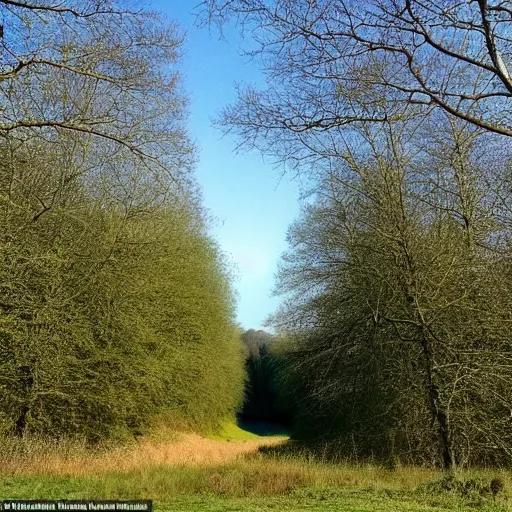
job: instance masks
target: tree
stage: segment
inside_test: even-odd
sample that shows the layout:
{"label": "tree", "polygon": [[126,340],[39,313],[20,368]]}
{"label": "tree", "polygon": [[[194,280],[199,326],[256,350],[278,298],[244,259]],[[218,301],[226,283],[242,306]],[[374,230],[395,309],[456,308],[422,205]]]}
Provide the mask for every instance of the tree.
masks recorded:
{"label": "tree", "polygon": [[244,420],[273,422],[276,418],[275,405],[276,397],[275,382],[276,374],[275,363],[270,352],[271,345],[274,340],[273,336],[261,330],[249,329],[242,334],[242,341],[244,345],[246,353],[246,359],[245,363],[248,381],[244,406],[240,413],[240,417]]}
{"label": "tree", "polygon": [[446,468],[465,464],[510,462],[511,442],[506,426],[511,394],[509,334],[510,289],[507,282],[510,244],[510,156],[504,143],[512,135],[510,113],[512,85],[509,72],[511,6],[507,2],[426,0],[317,1],[209,0],[203,2],[203,20],[221,25],[232,17],[254,38],[250,55],[260,60],[267,75],[267,88],[238,87],[238,102],[226,108],[217,122],[239,136],[241,147],[254,147],[297,169],[307,167],[318,202],[305,208],[304,217],[290,231],[291,250],[284,257],[277,289],[288,296],[273,325],[296,341],[288,356],[290,380],[298,387],[299,418],[297,435],[341,438],[343,447],[354,447],[353,454],[441,465]]}
{"label": "tree", "polygon": [[103,438],[124,436],[145,430],[159,414],[184,421],[197,428],[214,428],[227,418],[233,418],[242,399],[244,374],[242,348],[234,322],[234,304],[228,269],[216,244],[208,237],[205,215],[195,197],[181,193],[163,198],[153,193],[159,184],[150,180],[144,167],[137,170],[118,162],[110,184],[101,172],[94,179],[77,166],[66,147],[37,145],[38,139],[25,143],[26,154],[19,149],[12,155],[5,147],[0,162],[0,330],[1,348],[0,371],[0,433],[22,436],[35,433],[58,438],[77,434],[92,442]]}
{"label": "tree", "polygon": [[297,165],[335,155],[340,137],[349,134],[351,125],[362,122],[383,123],[440,109],[459,119],[491,132],[511,136],[512,81],[510,71],[512,5],[507,2],[488,0],[453,2],[441,0],[373,0],[365,2],[354,0],[314,0],[292,1],[238,0],[234,1],[208,0],[202,3],[202,21],[221,25],[233,17],[252,38],[249,55],[260,60],[267,77],[267,88],[259,91],[250,86],[239,86],[237,103],[226,108],[218,122],[239,136],[242,145],[253,145],[289,163]]}
{"label": "tree", "polygon": [[436,464],[446,468],[468,464],[509,462],[511,440],[505,427],[512,384],[510,380],[509,317],[510,289],[503,281],[508,261],[501,236],[507,224],[495,217],[496,192],[485,179],[487,163],[476,148],[490,148],[489,138],[478,141],[478,134],[448,123],[436,127],[437,144],[423,139],[410,123],[381,130],[363,127],[358,146],[346,148],[346,158],[326,177],[315,204],[307,207],[304,217],[290,231],[291,250],[285,255],[277,290],[290,296],[274,319],[275,328],[296,338],[295,347],[288,353],[288,371],[299,388],[299,415],[296,435],[308,439],[321,437],[338,440],[352,456],[376,456],[388,461],[396,458],[413,463]]}
{"label": "tree", "polygon": [[74,2],[46,2],[1,0],[0,14],[3,21],[0,42],[2,60],[0,64],[0,134],[23,140],[37,136],[48,142],[59,142],[64,134],[72,132],[85,143],[99,139],[103,141],[103,159],[122,153],[151,168],[165,168],[170,175],[183,173],[194,158],[183,125],[186,103],[180,89],[175,67],[183,37],[175,25],[166,25],[155,14],[139,10],[130,10],[113,0],[89,0],[78,4]]}
{"label": "tree", "polygon": [[0,72],[0,367],[1,433],[24,436],[33,433],[56,437],[79,435],[91,441],[141,432],[158,415],[178,416],[198,428],[215,427],[227,417],[233,417],[243,394],[243,355],[233,318],[234,306],[229,270],[217,245],[209,238],[207,217],[192,172],[195,151],[185,129],[186,103],[176,69],[182,37],[176,26],[164,24],[155,14],[129,10],[114,1],[43,2],[0,0],[0,13],[3,17]]}
{"label": "tree", "polygon": [[247,378],[245,402],[239,413],[239,418],[243,421],[268,422],[290,426],[293,419],[293,393],[288,388],[285,376],[281,369],[283,363],[282,350],[283,340],[262,330],[249,329],[242,334],[242,341],[245,348],[246,358],[245,363]]}

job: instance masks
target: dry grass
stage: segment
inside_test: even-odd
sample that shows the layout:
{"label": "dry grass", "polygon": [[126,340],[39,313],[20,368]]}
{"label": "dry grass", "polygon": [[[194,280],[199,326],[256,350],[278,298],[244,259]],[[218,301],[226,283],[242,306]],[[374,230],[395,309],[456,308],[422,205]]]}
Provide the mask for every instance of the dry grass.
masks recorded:
{"label": "dry grass", "polygon": [[[197,434],[185,433],[177,435],[173,431],[172,435],[147,437],[129,446],[113,448],[92,452],[79,442],[69,442],[58,445],[33,439],[14,442],[10,445],[5,441],[0,446],[0,480],[3,486],[10,483],[9,496],[46,498],[68,496],[100,496],[104,498],[144,498],[150,496],[155,500],[169,501],[178,496],[210,496],[238,498],[265,496],[293,496],[298,492],[312,493],[313,499],[357,499],[371,496],[377,500],[391,500],[394,506],[405,501],[433,504],[442,508],[465,506],[466,498],[423,484],[440,481],[444,475],[441,471],[417,467],[397,467],[389,469],[370,464],[334,463],[293,451],[280,450],[278,445],[285,442],[287,438],[261,438],[230,441],[206,438]],[[508,502],[508,490],[512,488],[512,474],[507,471],[472,471],[458,475],[461,480],[479,478],[488,483],[496,476],[503,478],[505,490],[499,498],[504,505]],[[276,446],[273,456],[271,450],[260,451],[261,446]],[[485,503],[493,505],[489,498]]]}
{"label": "dry grass", "polygon": [[131,445],[92,452],[79,442],[70,442],[58,445],[33,439],[15,443],[10,446],[0,446],[0,471],[5,475],[23,476],[92,477],[110,474],[129,475],[142,481],[148,476],[156,483],[161,476],[166,490],[197,492],[209,492],[232,495],[259,494],[281,494],[302,486],[335,486],[360,487],[377,490],[413,490],[422,483],[440,478],[441,472],[422,468],[397,468],[391,471],[375,465],[333,464],[306,457],[302,454],[273,456],[260,452],[260,448],[280,445],[287,441],[284,437],[231,440],[208,439],[197,434],[172,432],[165,436],[161,435],[144,438]]}
{"label": "dry grass", "polygon": [[330,463],[291,457],[287,458],[269,458],[259,453],[238,461],[237,466],[244,472],[257,475],[261,473],[263,480],[263,474],[272,475],[274,479],[300,482],[304,485],[346,487],[360,487],[375,490],[413,490],[426,481],[436,480],[443,475],[439,470],[416,467],[399,467],[391,470],[371,464],[357,465],[346,463]]}
{"label": "dry grass", "polygon": [[336,486],[410,490],[424,482],[439,478],[440,472],[418,468],[398,468],[392,471],[372,465],[334,464],[320,461],[300,455],[272,456],[260,452],[260,447],[276,447],[287,441],[285,437],[259,437],[255,439],[231,440],[208,439],[197,434],[168,432],[163,435],[160,431],[159,435],[143,438],[129,446],[105,448],[92,452],[82,443],[77,441],[58,444],[34,439],[17,440],[9,445],[6,440],[0,448],[0,472],[5,475],[19,476],[100,477],[106,481],[112,476],[111,482],[117,481],[116,475],[143,483],[149,477],[154,483],[145,482],[158,496],[157,482],[162,479],[161,485],[166,491],[209,492],[222,495],[269,494],[282,494],[302,486]]}
{"label": "dry grass", "polygon": [[192,466],[211,467],[232,463],[246,455],[257,452],[261,446],[281,443],[286,438],[272,438],[229,442],[204,438],[197,434],[187,433],[176,436],[172,441],[159,441],[149,438],[143,439],[129,446],[105,449],[96,453],[86,449],[83,444],[77,443],[57,444],[35,440],[25,441],[23,446],[13,444],[10,448],[3,446],[0,457],[0,470],[4,473],[19,475],[56,475],[81,476],[112,472],[126,473],[158,466]]}

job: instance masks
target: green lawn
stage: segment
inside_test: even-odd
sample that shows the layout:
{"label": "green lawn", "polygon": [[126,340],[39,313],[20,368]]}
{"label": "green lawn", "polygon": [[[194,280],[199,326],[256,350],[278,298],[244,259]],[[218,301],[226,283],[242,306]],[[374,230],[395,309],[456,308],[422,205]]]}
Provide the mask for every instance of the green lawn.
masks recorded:
{"label": "green lawn", "polygon": [[249,422],[237,424],[230,422],[225,422],[220,431],[207,437],[212,438],[210,439],[231,441],[238,440],[254,440],[269,437],[288,437],[289,433],[287,429],[280,425],[266,422]]}
{"label": "green lawn", "polygon": [[195,510],[218,511],[267,511],[271,510],[282,511],[312,511],[380,512],[461,511],[471,510],[480,511],[503,511],[508,510],[507,505],[496,503],[480,504],[437,498],[419,500],[413,496],[403,495],[389,496],[385,493],[362,490],[330,488],[321,489],[311,489],[305,488],[285,496],[261,496],[241,498],[210,496],[189,496],[179,497],[171,501],[156,503],[158,510],[191,512]]}
{"label": "green lawn", "polygon": [[[213,492],[210,485],[216,474],[203,470],[191,471],[185,468],[156,468],[148,473],[130,474],[110,474],[92,477],[52,477],[46,476],[24,477],[0,477],[0,499],[153,499],[156,511],[177,511],[190,512],[199,510],[210,511],[322,511],[373,512],[462,511],[466,510],[483,511],[509,511],[505,497],[494,500],[490,497],[473,496],[465,497],[448,492],[436,493],[414,490],[410,491],[342,486],[302,485],[274,494],[265,492],[259,493],[241,488],[237,490]],[[202,477],[207,485],[200,487]],[[183,485],[179,488],[180,478]]]}

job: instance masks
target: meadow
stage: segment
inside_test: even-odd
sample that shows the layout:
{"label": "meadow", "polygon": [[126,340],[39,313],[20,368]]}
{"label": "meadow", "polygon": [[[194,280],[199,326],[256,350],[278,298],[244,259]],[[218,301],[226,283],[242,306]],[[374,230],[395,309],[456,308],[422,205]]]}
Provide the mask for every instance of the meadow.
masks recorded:
{"label": "meadow", "polygon": [[[106,447],[93,451],[78,442],[54,444],[27,438],[21,443],[4,443],[1,449],[0,499],[154,499],[155,510],[170,511],[264,511],[268,510],[307,511],[343,510],[348,512],[381,511],[441,511],[464,510],[500,511],[509,510],[512,473],[502,470],[485,470],[457,473],[456,478],[448,477],[440,471],[417,467],[396,467],[390,470],[374,464],[332,463],[324,461],[321,454],[279,449],[291,442],[284,436],[261,436],[228,424],[220,434],[206,436],[190,433],[162,432],[144,437],[125,447]],[[499,478],[504,487],[495,497],[489,488],[492,478]]]}
{"label": "meadow", "polygon": [[[203,170],[195,176],[200,150],[210,145],[199,120],[214,104],[200,95],[222,90],[202,61],[188,60],[187,27],[173,21],[178,2],[124,2],[117,0],[0,0],[0,498],[153,499],[157,510],[290,510],[399,511],[508,510],[512,491],[512,457],[512,45],[512,0],[408,0],[325,1],[265,0],[197,0],[195,24],[221,31],[233,21],[248,45],[237,50],[262,77],[216,99],[229,102],[213,121],[218,129],[237,138],[236,149],[255,151],[300,185],[300,215],[289,227],[272,294],[282,299],[265,323],[275,334],[242,329],[242,325],[263,325],[263,318],[243,319],[243,310],[264,314],[260,307],[237,308],[238,291],[251,300],[266,287],[275,247],[282,247],[267,228],[281,217],[271,214],[262,182],[244,162],[232,175],[218,144],[204,162],[215,191],[222,191],[222,210],[213,213]],[[244,430],[221,420],[237,417],[292,425],[292,441],[281,431]],[[197,68],[200,85],[189,93],[180,77]],[[238,206],[225,226],[231,242],[220,236],[226,203]],[[206,62],[228,79],[222,54]],[[151,429],[167,413],[177,423]],[[251,286],[237,288],[237,277],[250,278]],[[284,214],[290,204],[276,200]]]}

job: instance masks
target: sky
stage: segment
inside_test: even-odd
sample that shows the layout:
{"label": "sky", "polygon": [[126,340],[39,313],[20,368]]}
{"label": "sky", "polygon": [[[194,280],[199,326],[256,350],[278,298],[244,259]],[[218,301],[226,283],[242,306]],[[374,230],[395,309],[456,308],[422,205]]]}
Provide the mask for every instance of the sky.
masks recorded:
{"label": "sky", "polygon": [[245,329],[261,329],[267,316],[275,311],[280,299],[271,296],[280,255],[286,248],[286,230],[299,213],[299,184],[273,166],[271,160],[265,159],[257,152],[246,153],[234,152],[238,141],[233,137],[223,136],[219,129],[213,127],[212,121],[226,105],[235,101],[235,83],[263,84],[265,79],[254,63],[242,56],[238,50],[243,43],[236,30],[228,28],[224,33],[224,40],[220,40],[217,33],[195,27],[195,17],[191,11],[199,0],[152,0],[152,7],[178,23],[187,35],[183,51],[183,58],[179,68],[182,74],[183,84],[190,101],[189,132],[199,148],[199,161],[195,174],[203,190],[204,204],[217,220],[212,229],[212,235],[235,263],[238,277],[234,284],[238,296],[237,321]]}

